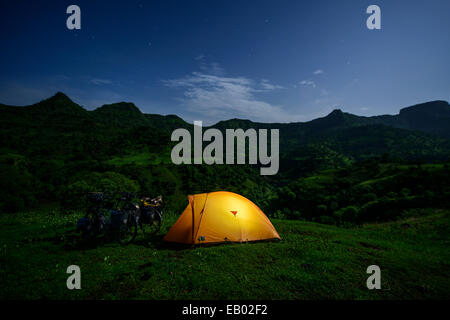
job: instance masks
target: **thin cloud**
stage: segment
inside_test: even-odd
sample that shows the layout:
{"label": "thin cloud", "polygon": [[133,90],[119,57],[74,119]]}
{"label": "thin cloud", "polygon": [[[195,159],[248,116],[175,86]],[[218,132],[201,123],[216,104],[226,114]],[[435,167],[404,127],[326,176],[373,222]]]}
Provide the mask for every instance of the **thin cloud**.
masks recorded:
{"label": "thin cloud", "polygon": [[112,81],[107,79],[94,78],[90,80],[90,82],[96,85],[105,85],[112,84]]}
{"label": "thin cloud", "polygon": [[317,69],[319,70],[316,70],[312,73],[315,75],[319,75],[324,73],[325,72],[321,69]]}
{"label": "thin cloud", "polygon": [[281,107],[262,100],[258,95],[269,90],[274,90],[281,86],[273,85],[267,79],[258,83],[248,78],[242,77],[226,77],[198,72],[194,72],[190,75],[182,78],[169,80],[163,80],[163,84],[169,87],[182,89],[183,93],[182,104],[191,112],[198,115],[201,115],[200,120],[215,121],[238,117],[264,122],[289,122],[300,118],[303,116],[290,114]]}
{"label": "thin cloud", "polygon": [[202,54],[200,54],[193,59],[197,61],[199,69],[204,73],[206,74],[210,74],[219,76],[223,76],[227,73],[225,71],[219,63],[215,62],[208,62],[207,59],[206,55]]}
{"label": "thin cloud", "polygon": [[284,89],[284,87],[279,85],[275,85],[271,83],[270,82],[270,81],[266,79],[262,79],[260,83],[262,88],[265,90],[270,91],[280,89]]}
{"label": "thin cloud", "polygon": [[198,61],[202,60],[206,57],[205,56],[204,54],[199,54],[201,55],[196,56],[194,59]]}
{"label": "thin cloud", "polygon": [[300,83],[301,86],[307,87],[316,88],[317,86],[315,82],[311,80],[302,80]]}
{"label": "thin cloud", "polygon": [[221,76],[225,75],[225,70],[221,67],[219,63],[213,62],[209,63],[203,62],[203,60],[201,60],[202,62],[200,64],[200,69],[205,73],[214,75]]}

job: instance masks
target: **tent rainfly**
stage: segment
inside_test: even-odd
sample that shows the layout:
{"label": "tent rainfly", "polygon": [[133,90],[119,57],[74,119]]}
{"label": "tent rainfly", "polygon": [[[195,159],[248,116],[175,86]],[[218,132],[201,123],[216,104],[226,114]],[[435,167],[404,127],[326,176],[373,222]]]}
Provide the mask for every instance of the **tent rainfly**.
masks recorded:
{"label": "tent rainfly", "polygon": [[164,237],[163,241],[191,244],[215,243],[226,242],[243,242],[274,239],[280,239],[279,235],[268,218],[261,210],[261,209],[248,199],[235,193],[223,191],[191,195],[188,196],[189,204],[179,218]]}

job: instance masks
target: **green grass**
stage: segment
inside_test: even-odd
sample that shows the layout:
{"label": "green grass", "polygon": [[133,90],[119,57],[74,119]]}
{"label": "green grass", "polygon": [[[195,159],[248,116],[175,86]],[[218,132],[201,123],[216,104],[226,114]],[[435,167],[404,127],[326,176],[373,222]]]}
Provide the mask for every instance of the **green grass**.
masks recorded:
{"label": "green grass", "polygon": [[[364,225],[358,228],[348,229],[307,222],[279,220],[272,220],[283,241],[220,245],[192,249],[164,244],[160,238],[177,218],[175,214],[167,216],[160,235],[148,242],[139,236],[134,244],[125,247],[111,242],[88,247],[79,245],[72,237],[79,214],[62,216],[55,210],[46,209],[42,211],[0,216],[0,280],[0,299],[36,299],[40,298],[57,299],[403,299],[450,298],[450,279],[447,274],[450,266],[449,235],[450,215],[448,210],[427,210],[424,216],[420,210],[406,220],[388,223]],[[373,264],[379,265],[382,273],[382,290],[370,290],[366,289],[367,267]],[[81,266],[81,290],[67,290],[66,285],[66,267],[73,264]]]}

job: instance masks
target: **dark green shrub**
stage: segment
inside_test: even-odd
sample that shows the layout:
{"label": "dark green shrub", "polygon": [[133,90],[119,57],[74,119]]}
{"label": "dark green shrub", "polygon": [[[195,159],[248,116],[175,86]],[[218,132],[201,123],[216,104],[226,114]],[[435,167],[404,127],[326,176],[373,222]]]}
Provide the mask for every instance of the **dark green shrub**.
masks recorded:
{"label": "dark green shrub", "polygon": [[357,207],[353,206],[347,206],[349,207],[342,208],[335,213],[336,219],[337,220],[342,223],[344,222],[351,223],[355,223],[357,220],[359,211]]}
{"label": "dark green shrub", "polygon": [[126,177],[118,173],[112,172],[99,173],[95,172],[84,175],[69,185],[60,193],[59,197],[61,204],[69,206],[79,207],[85,204],[85,197],[88,192],[102,192],[110,194],[121,192],[139,193],[139,186],[137,182]]}

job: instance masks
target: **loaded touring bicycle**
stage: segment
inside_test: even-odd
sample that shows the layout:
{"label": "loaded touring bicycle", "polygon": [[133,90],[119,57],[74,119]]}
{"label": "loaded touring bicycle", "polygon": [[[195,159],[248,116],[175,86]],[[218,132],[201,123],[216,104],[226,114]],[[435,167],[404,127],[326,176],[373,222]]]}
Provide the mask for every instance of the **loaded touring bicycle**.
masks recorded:
{"label": "loaded touring bicycle", "polygon": [[100,192],[93,192],[86,195],[86,211],[84,217],[78,220],[77,229],[81,234],[82,238],[92,240],[103,235],[110,239],[116,239],[122,244],[127,244],[133,241],[136,237],[140,228],[145,237],[155,235],[160,229],[162,218],[162,195],[155,198],[144,197],[140,199],[131,193],[107,194]]}

